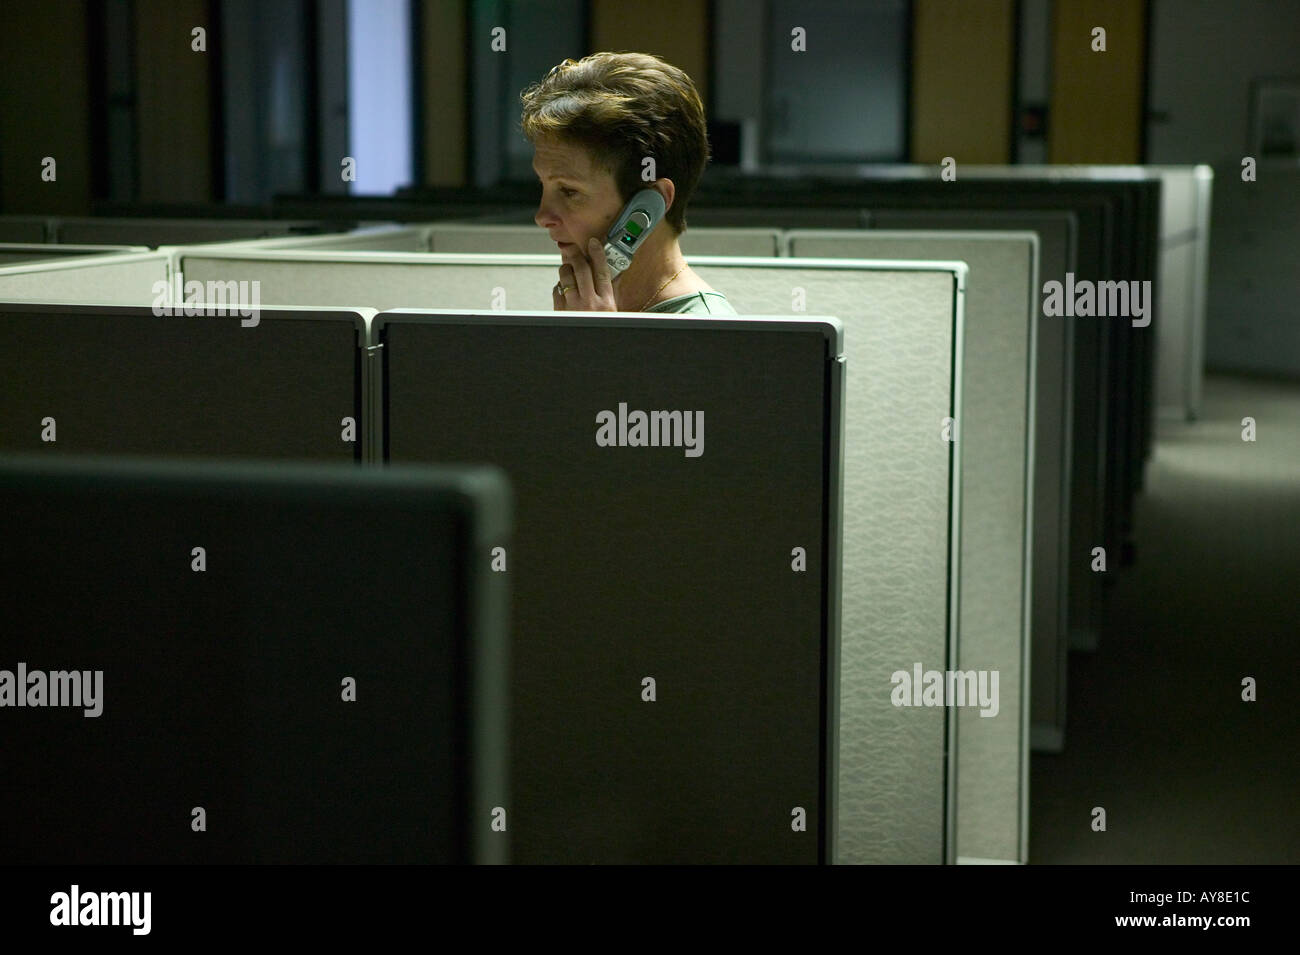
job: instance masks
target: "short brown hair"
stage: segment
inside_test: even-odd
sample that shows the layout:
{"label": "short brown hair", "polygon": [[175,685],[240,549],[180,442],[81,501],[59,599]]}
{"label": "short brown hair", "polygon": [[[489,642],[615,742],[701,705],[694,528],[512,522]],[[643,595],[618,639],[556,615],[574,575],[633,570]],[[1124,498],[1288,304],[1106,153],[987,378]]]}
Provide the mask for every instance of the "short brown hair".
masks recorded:
{"label": "short brown hair", "polygon": [[601,52],[576,61],[567,59],[552,69],[545,78],[520,93],[523,109],[520,127],[533,145],[543,137],[555,137],[589,149],[596,164],[612,174],[623,202],[648,185],[641,177],[643,157],[654,157],[656,177],[672,179],[675,189],[674,201],[665,218],[678,236],[686,229],[685,210],[710,157],[703,104],[692,80],[685,72],[652,55],[632,52]]}

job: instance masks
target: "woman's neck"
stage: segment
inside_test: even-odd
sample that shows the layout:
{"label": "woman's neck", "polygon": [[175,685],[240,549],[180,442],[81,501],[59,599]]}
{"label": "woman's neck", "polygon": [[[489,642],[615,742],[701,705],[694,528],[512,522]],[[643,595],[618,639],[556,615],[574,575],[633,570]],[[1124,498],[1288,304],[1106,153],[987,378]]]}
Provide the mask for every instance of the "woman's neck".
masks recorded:
{"label": "woman's neck", "polygon": [[614,284],[615,297],[619,311],[641,311],[682,292],[674,292],[688,272],[686,261],[682,255],[675,236],[668,243],[657,248],[644,248],[633,258],[633,262]]}

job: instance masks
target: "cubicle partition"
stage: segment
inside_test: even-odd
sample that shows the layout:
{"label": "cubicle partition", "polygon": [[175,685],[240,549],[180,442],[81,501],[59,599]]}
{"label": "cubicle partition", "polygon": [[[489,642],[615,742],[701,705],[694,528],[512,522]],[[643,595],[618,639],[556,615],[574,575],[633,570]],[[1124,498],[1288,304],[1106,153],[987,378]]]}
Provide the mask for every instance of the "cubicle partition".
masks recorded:
{"label": "cubicle partition", "polygon": [[45,243],[52,240],[53,219],[49,217],[25,215],[2,215],[0,219],[0,242],[28,244]]}
{"label": "cubicle partition", "polygon": [[488,462],[504,469],[517,493],[516,546],[498,557],[512,584],[512,794],[510,821],[515,859],[524,863],[823,862],[831,858],[840,524],[841,330],[835,319],[784,317],[707,320],[683,316],[400,311],[380,313],[373,328],[382,366],[384,461],[397,463]]}
{"label": "cubicle partition", "polygon": [[[431,251],[457,253],[558,254],[556,243],[550,239],[548,233],[535,225],[503,225],[464,223],[442,223],[431,226]],[[782,242],[779,230],[772,228],[717,228],[693,226],[680,236],[679,243],[684,255],[773,256],[782,254]]]}
{"label": "cubicle partition", "polygon": [[26,263],[67,259],[99,255],[144,252],[150,251],[145,246],[104,246],[58,245],[46,243],[2,243],[0,247],[0,268]]}
{"label": "cubicle partition", "polygon": [[166,245],[234,241],[295,234],[317,234],[345,230],[352,224],[345,222],[326,223],[308,220],[270,219],[239,219],[67,217],[55,219],[53,241],[76,244],[116,244],[143,245],[153,248]]}
{"label": "cubicle partition", "polygon": [[[0,450],[47,453],[204,455],[358,463],[366,459],[371,435],[366,423],[361,399],[368,385],[362,360],[369,309],[307,308],[262,308],[256,322],[239,315],[155,315],[153,308],[56,304],[0,304],[7,348],[0,350],[0,377],[9,384],[0,393]],[[0,302],[10,297],[0,276]]]}
{"label": "cubicle partition", "polygon": [[968,264],[961,402],[964,416],[957,422],[957,439],[963,446],[961,475],[961,572],[959,586],[959,651],[956,667],[964,671],[998,672],[1000,704],[996,710],[958,712],[957,734],[956,840],[958,860],[1028,862],[1029,647],[1032,610],[1041,602],[1038,616],[1048,624],[1042,640],[1056,637],[1057,593],[1046,594],[1040,602],[1032,591],[1031,558],[1058,562],[1058,552],[1034,553],[1035,423],[1038,239],[1032,232],[979,232],[793,231],[786,235],[791,256],[960,260]]}
{"label": "cubicle partition", "polygon": [[[1080,548],[1071,546],[1071,497],[1075,323],[1044,315],[1043,297],[1036,292],[1037,352],[1035,396],[1033,549],[1032,566],[1033,617],[1030,674],[1030,742],[1034,750],[1060,751],[1064,744],[1070,628],[1067,613],[1070,603],[1071,557]],[[891,230],[904,229],[989,230],[1032,229],[1039,239],[1040,263],[1036,288],[1048,280],[1065,281],[1066,274],[1076,271],[1077,218],[1073,212],[962,210],[875,210],[870,213],[872,227]]]}
{"label": "cubicle partition", "polygon": [[379,225],[359,228],[351,231],[330,233],[319,235],[294,235],[255,239],[241,244],[253,250],[364,251],[377,252],[430,252],[430,229],[426,226],[409,226]]}
{"label": "cubicle partition", "polygon": [[[27,709],[6,716],[0,855],[10,864],[460,863],[509,861],[510,828],[492,825],[510,801],[507,774],[506,677],[507,575],[490,571],[492,549],[511,546],[508,486],[500,472],[478,468],[363,469],[275,462],[52,457],[0,454],[0,568],[6,668],[15,666]],[[99,375],[133,391],[147,356],[136,352]],[[233,414],[227,390],[207,391],[213,418]],[[267,344],[255,362],[272,367]],[[70,345],[63,326],[46,332]],[[26,325],[49,320],[48,314],[27,316]]]}
{"label": "cubicle partition", "polygon": [[[960,348],[965,266],[959,263],[692,257],[691,266],[713,287],[725,292],[742,315],[806,313],[835,315],[845,325],[845,353],[854,368],[846,388],[844,575],[839,815],[836,859],[847,862],[939,862],[952,859],[947,741],[949,716],[942,708],[893,706],[890,676],[919,664],[926,670],[944,671],[955,656],[951,600],[955,599],[957,537],[953,524],[958,504],[952,480],[961,445],[943,440],[944,417],[960,420],[956,348]],[[364,301],[386,310],[437,302],[443,308],[549,311],[558,257],[222,251],[171,249],[188,280],[259,281],[264,304]]]}
{"label": "cubicle partition", "polygon": [[1143,166],[1162,180],[1159,326],[1157,330],[1156,384],[1157,410],[1162,417],[1193,421],[1199,416],[1204,364],[1204,349],[1213,176],[1211,166]]}
{"label": "cubicle partition", "polygon": [[75,303],[90,305],[151,305],[170,282],[169,254],[155,251],[151,252],[117,254],[22,263],[0,268],[0,302],[17,302],[21,301]]}

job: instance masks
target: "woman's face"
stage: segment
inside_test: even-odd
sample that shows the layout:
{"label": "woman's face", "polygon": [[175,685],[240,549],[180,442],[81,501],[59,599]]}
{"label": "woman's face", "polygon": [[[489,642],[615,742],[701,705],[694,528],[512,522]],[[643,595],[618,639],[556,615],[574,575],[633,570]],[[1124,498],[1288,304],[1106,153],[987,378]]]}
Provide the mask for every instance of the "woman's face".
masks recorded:
{"label": "woman's face", "polygon": [[603,243],[608,230],[623,207],[612,174],[592,163],[586,149],[548,137],[535,143],[533,167],[542,183],[543,190],[535,220],[562,249],[569,249],[575,245],[585,252],[588,239],[595,236]]}

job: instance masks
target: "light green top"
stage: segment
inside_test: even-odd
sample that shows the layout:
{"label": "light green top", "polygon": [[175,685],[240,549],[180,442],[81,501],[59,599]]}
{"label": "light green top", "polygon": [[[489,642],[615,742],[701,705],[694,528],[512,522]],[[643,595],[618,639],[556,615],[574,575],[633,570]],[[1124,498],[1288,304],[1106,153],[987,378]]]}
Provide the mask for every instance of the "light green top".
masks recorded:
{"label": "light green top", "polygon": [[715,291],[699,291],[665,300],[645,310],[648,312],[661,313],[688,314],[739,315],[724,295]]}

